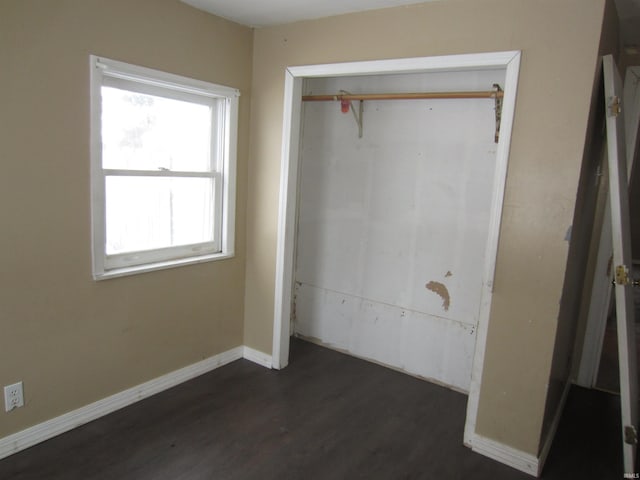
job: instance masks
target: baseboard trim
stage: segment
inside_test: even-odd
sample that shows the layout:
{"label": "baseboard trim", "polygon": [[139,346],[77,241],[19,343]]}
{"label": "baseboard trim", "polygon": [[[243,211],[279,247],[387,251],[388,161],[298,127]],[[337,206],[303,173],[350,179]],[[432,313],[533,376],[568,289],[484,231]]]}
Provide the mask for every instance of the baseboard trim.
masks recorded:
{"label": "baseboard trim", "polygon": [[540,476],[555,437],[571,386],[571,382],[567,382],[563,390],[561,398],[548,432],[541,449],[538,457],[521,451],[495,441],[477,434],[473,434],[471,439],[465,444],[476,452],[536,477]]}
{"label": "baseboard trim", "polygon": [[243,358],[250,361],[269,369],[273,367],[272,356],[260,351],[251,348],[247,346],[243,346]]}
{"label": "baseboard trim", "polygon": [[539,461],[538,457],[508,446],[501,443],[479,435],[475,434],[471,443],[471,449],[475,452],[493,459],[499,462],[531,475],[537,477],[539,473]]}
{"label": "baseboard trim", "polygon": [[270,356],[244,346],[239,346],[211,357],[105,398],[70,412],[46,421],[0,439],[0,459],[1,459],[61,434],[153,395],[239,359],[244,358],[270,368]]}

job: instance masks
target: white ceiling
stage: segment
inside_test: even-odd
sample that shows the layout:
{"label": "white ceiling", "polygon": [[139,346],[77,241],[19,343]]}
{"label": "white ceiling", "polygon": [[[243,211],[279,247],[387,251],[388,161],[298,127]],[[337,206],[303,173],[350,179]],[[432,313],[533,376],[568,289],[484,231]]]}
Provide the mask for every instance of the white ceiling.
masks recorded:
{"label": "white ceiling", "polygon": [[[447,1],[445,0],[180,0],[194,7],[247,26],[256,27],[261,27],[288,23],[297,21],[368,10],[421,3],[425,1]],[[635,45],[640,46],[640,0],[614,0],[619,13],[623,44],[628,45]]]}
{"label": "white ceiling", "polygon": [[426,0],[180,0],[197,8],[244,25],[259,27],[289,23],[297,21],[324,17],[381,8],[421,3]]}

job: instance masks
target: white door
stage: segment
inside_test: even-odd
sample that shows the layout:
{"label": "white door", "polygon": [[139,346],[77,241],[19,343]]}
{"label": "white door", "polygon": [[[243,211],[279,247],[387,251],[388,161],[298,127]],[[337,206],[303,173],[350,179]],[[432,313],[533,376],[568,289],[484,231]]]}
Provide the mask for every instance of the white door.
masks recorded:
{"label": "white door", "polygon": [[[584,342],[578,375],[576,381],[578,385],[588,388],[595,387],[597,379],[607,319],[610,308],[611,294],[613,290],[611,283],[613,276],[609,264],[612,254],[611,213],[607,204],[604,214],[601,231],[593,283],[590,294],[590,301]],[[624,117],[628,179],[631,172],[636,177],[640,174],[634,164],[638,130],[640,122],[640,67],[636,66],[627,68],[624,86],[624,108],[621,113]]]}
{"label": "white door", "polygon": [[608,55],[603,58],[603,68],[605,88],[607,143],[613,252],[613,264],[615,268],[615,292],[617,322],[620,382],[623,450],[625,472],[635,472],[637,412],[637,372],[634,315],[631,288],[632,284],[629,274],[632,262],[628,202],[628,187],[623,118],[621,111],[622,82],[612,56]]}

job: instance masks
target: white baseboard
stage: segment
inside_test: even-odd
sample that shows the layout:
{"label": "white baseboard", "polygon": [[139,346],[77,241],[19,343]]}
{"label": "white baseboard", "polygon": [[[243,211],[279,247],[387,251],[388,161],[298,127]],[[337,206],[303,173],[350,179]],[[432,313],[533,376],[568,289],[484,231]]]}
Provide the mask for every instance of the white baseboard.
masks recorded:
{"label": "white baseboard", "polygon": [[239,346],[131,388],[85,406],[0,439],[0,459],[1,459],[75,428],[153,395],[239,359],[243,358],[271,369],[271,356],[245,346]]}
{"label": "white baseboard", "polygon": [[535,477],[539,476],[539,460],[536,456],[508,446],[485,437],[475,434],[470,445],[473,451],[493,459],[504,464],[531,475]]}
{"label": "white baseboard", "polygon": [[558,408],[555,414],[541,449],[538,457],[513,448],[477,434],[472,434],[471,439],[465,443],[474,451],[495,460],[536,477],[540,476],[548,455],[560,421],[571,385],[568,381],[564,388]]}
{"label": "white baseboard", "polygon": [[272,356],[244,345],[243,350],[243,358],[250,361],[267,368],[270,369],[272,368]]}

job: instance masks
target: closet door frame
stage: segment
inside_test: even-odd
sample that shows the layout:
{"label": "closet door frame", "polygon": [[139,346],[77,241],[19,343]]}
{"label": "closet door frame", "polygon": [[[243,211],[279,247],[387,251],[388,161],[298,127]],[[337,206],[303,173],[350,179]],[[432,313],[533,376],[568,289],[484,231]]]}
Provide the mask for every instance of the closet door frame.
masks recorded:
{"label": "closet door frame", "polygon": [[283,129],[279,200],[278,235],[277,244],[272,356],[273,368],[282,369],[288,365],[294,274],[294,269],[299,191],[299,157],[303,83],[306,78],[365,75],[442,72],[461,72],[482,69],[505,69],[505,79],[499,141],[497,146],[495,174],[483,278],[482,293],[475,350],[469,394],[464,439],[465,444],[472,447],[476,436],[475,431],[490,311],[508,161],[515,107],[521,51],[498,52],[385,60],[288,67],[285,74]]}

